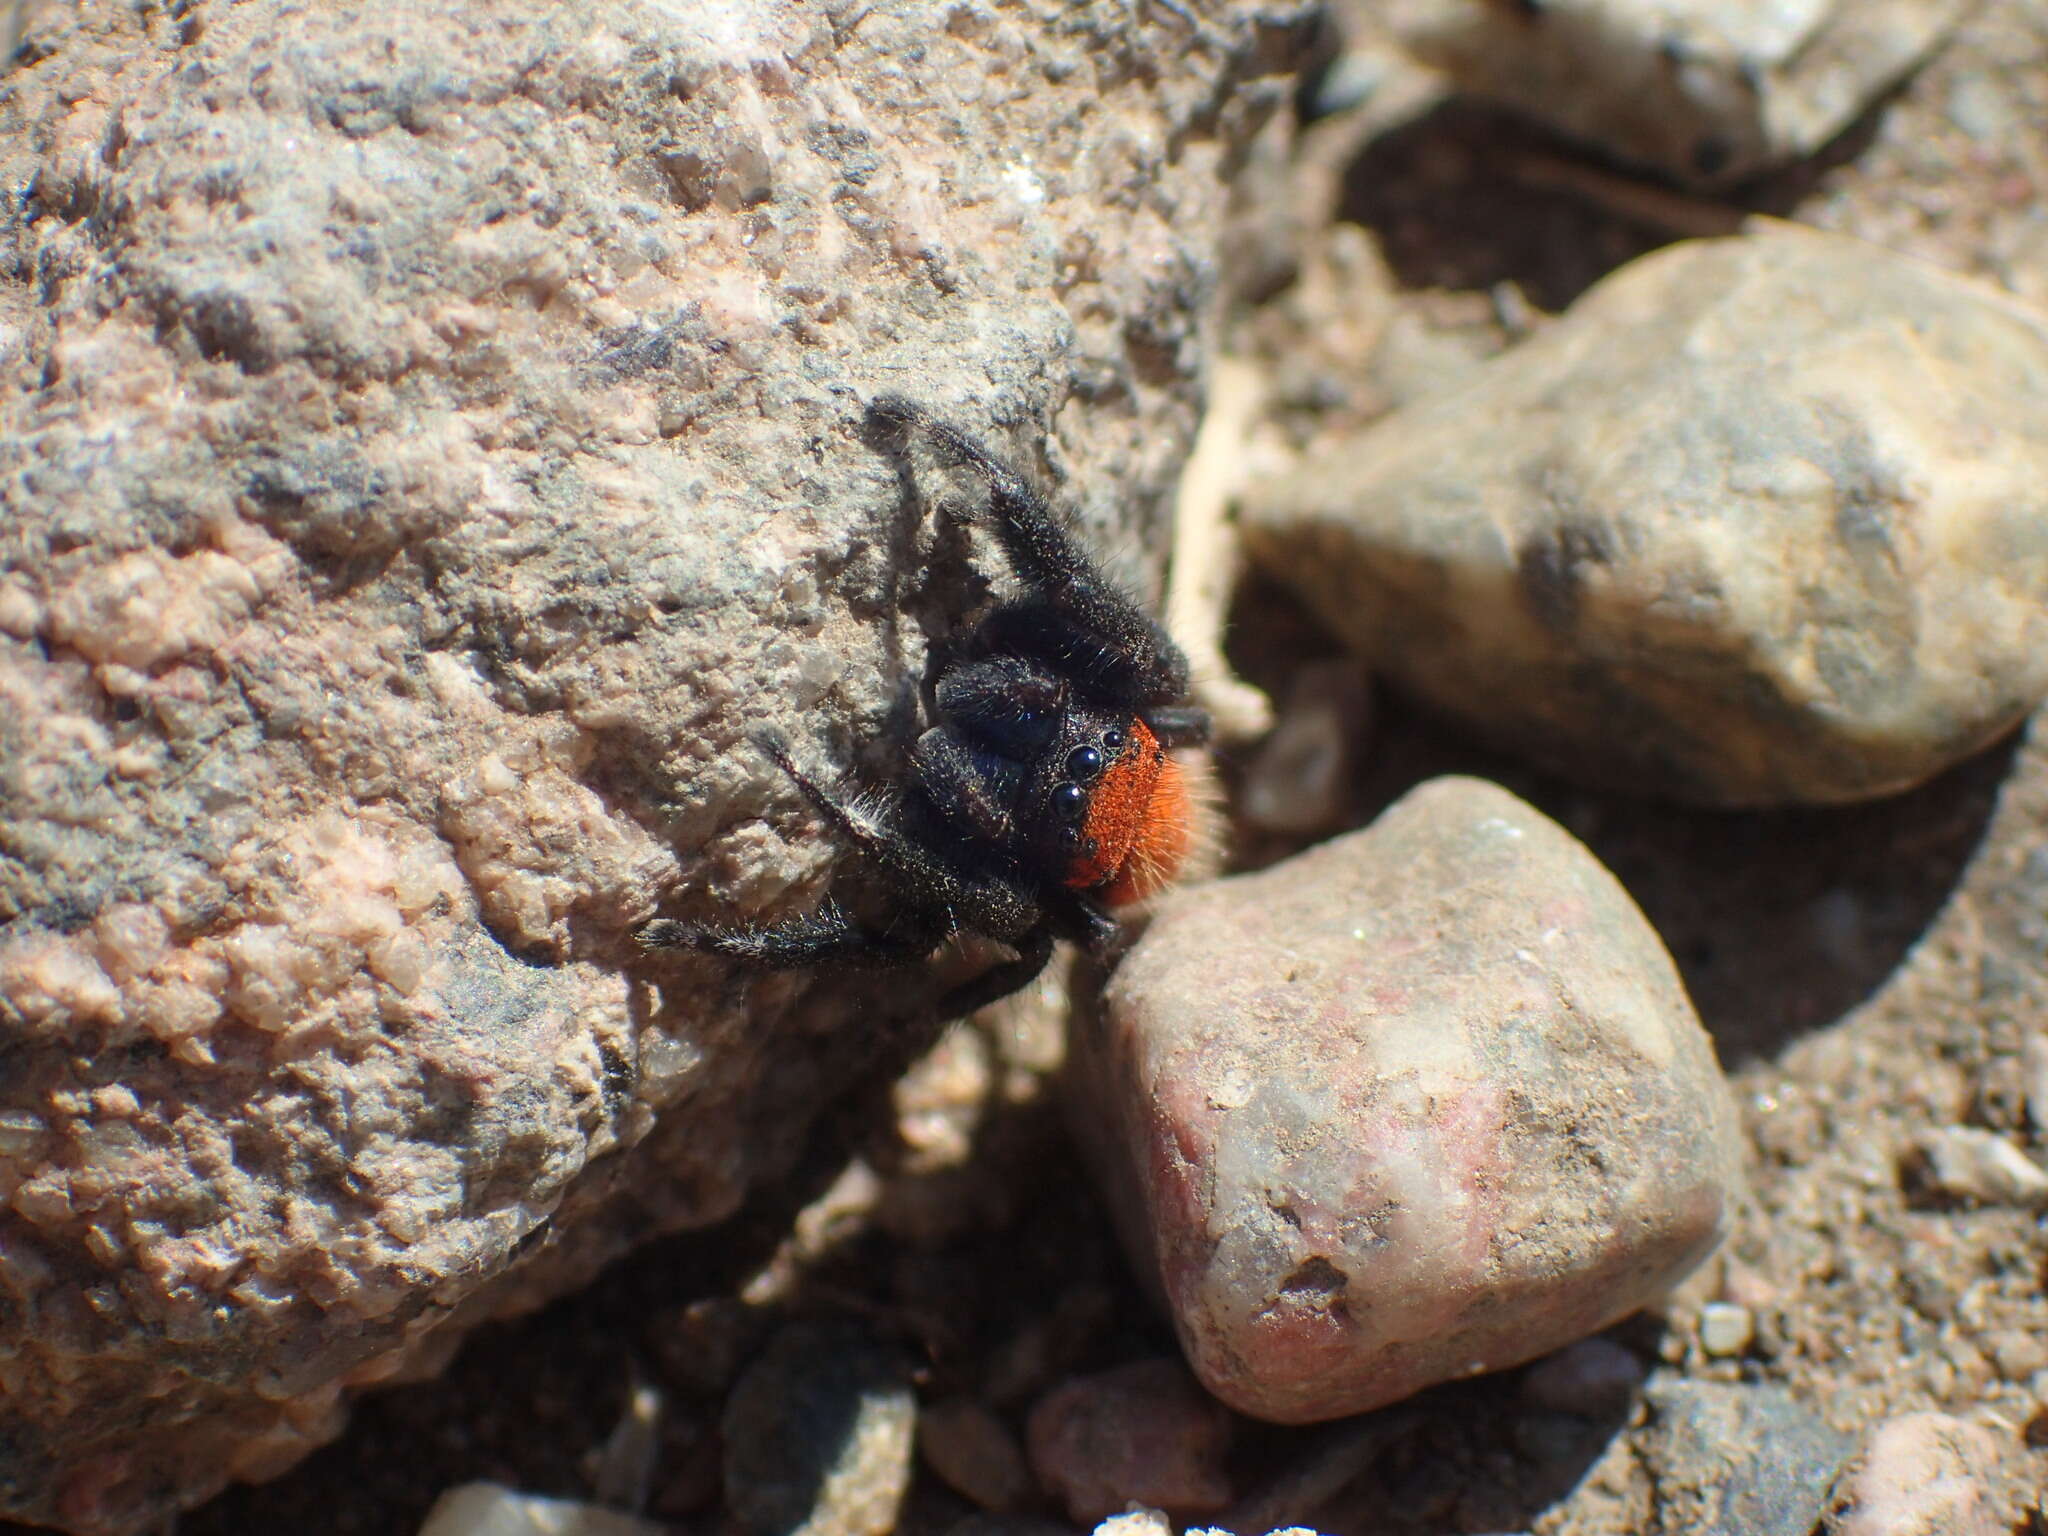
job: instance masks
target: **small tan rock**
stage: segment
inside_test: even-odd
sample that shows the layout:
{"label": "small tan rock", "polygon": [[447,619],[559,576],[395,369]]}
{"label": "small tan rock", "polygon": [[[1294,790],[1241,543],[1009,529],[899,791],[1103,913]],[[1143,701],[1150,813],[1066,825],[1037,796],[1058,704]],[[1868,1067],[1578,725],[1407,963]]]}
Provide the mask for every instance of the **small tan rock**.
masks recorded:
{"label": "small tan rock", "polygon": [[1017,1508],[1031,1493],[1031,1481],[1022,1450],[1007,1426],[988,1407],[971,1397],[953,1397],[925,1406],[918,1416],[917,1441],[922,1457],[944,1483],[985,1510],[1001,1512]]}
{"label": "small tan rock", "polygon": [[1997,1462],[1998,1450],[1987,1430],[1945,1414],[1928,1412],[1904,1415],[1877,1426],[1836,1481],[1823,1526],[1826,1536],[1995,1536],[2005,1527],[1992,1507],[1991,1496],[1979,1476]]}
{"label": "small tan rock", "polygon": [[1032,1468],[1077,1524],[1092,1524],[1137,1502],[1183,1518],[1219,1511],[1233,1494],[1222,1464],[1232,1431],[1228,1413],[1198,1386],[1180,1361],[1160,1358],[1065,1382],[1041,1399],[1030,1414],[1027,1439]]}
{"label": "small tan rock", "polygon": [[2048,1173],[2005,1138],[1980,1128],[1961,1126],[1931,1128],[1915,1137],[1908,1151],[1907,1174],[1939,1197],[1987,1205],[2048,1206]]}
{"label": "small tan rock", "polygon": [[1140,1267],[1158,1283],[1190,1360],[1210,1391],[1240,1410],[1285,1423],[1366,1411],[1443,1380],[1521,1363],[1598,1329],[1655,1298],[1713,1249],[1741,1180],[1731,1095],[1664,948],[1612,876],[1560,828],[1497,786],[1446,778],[1414,790],[1372,826],[1270,869],[1172,897],[1110,985],[1103,1026],[1076,1047],[1098,1154]]}
{"label": "small tan rock", "polygon": [[1495,742],[1583,780],[1715,803],[1843,802],[1892,793],[1931,776],[2008,730],[2048,689],[2048,450],[2038,403],[2048,396],[2048,322],[1985,289],[1842,237],[1777,225],[1758,235],[1673,246],[1621,269],[1540,336],[1478,369],[1463,388],[1407,407],[1247,503],[1246,550],[1389,676]]}

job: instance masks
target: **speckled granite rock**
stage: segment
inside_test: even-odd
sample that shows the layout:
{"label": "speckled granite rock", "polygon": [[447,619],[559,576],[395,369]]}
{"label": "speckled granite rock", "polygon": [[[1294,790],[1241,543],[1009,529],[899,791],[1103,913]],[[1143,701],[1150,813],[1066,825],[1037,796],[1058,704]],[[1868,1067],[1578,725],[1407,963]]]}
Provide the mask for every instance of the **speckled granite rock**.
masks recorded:
{"label": "speckled granite rock", "polygon": [[1974,285],[1848,239],[1781,225],[1747,237],[1670,247],[1621,269],[1540,336],[1482,367],[1458,390],[1408,406],[1355,438],[1326,448],[1248,508],[1247,548],[1391,677],[1497,743],[1585,781],[1718,803],[1839,802],[1893,793],[1931,776],[2011,728],[2048,688],[2048,320]]}
{"label": "speckled granite rock", "polygon": [[[350,1388],[430,1366],[466,1323],[570,1285],[642,1235],[717,1218],[791,1157],[817,1104],[877,1058],[870,1031],[837,1029],[871,999],[785,977],[741,985],[696,958],[650,965],[629,938],[660,902],[682,917],[773,915],[812,898],[833,852],[746,733],[780,722],[827,758],[871,773],[894,762],[927,646],[980,588],[958,539],[940,540],[854,429],[867,395],[909,391],[967,420],[1079,497],[1091,535],[1155,568],[1169,482],[1194,420],[1198,313],[1234,149],[1285,90],[1288,7],[1221,3],[1194,29],[1170,7],[1066,5],[1043,21],[992,6],[917,0],[860,14],[769,0],[488,12],[460,4],[298,7],[255,1],[183,11],[38,6],[0,81],[0,400],[0,1174],[0,1513],[97,1533],[136,1529],[234,1477],[272,1473],[333,1432]],[[913,1014],[945,981],[895,977],[890,1007]]]}
{"label": "speckled granite rock", "polygon": [[1810,1536],[1820,1516],[1828,1481],[1851,1443],[1784,1387],[1673,1379],[1654,1381],[1648,1391],[1653,1418],[1642,1438],[1640,1453],[1656,1490],[1654,1536]]}
{"label": "speckled granite rock", "polygon": [[1462,89],[1514,106],[1558,130],[1682,179],[1706,183],[1733,182],[1823,146],[1920,64],[1972,8],[1970,0],[1800,0],[1764,5],[1731,5],[1715,0],[1544,0],[1539,4],[1505,5],[1479,0],[1396,0],[1392,19],[1416,54],[1447,71]]}
{"label": "speckled granite rock", "polygon": [[1261,872],[1172,896],[1109,985],[1103,1019],[1077,1042],[1083,1116],[1140,1267],[1157,1282],[1190,1360],[1209,1391],[1241,1411],[1288,1423],[1331,1418],[1391,1402],[1441,1380],[1526,1362],[1655,1300],[1717,1243],[1742,1180],[1737,1119],[1726,1083],[1662,945],[1613,877],[1561,829],[1501,789],[1473,779],[1438,779],[1412,791],[1370,827]]}

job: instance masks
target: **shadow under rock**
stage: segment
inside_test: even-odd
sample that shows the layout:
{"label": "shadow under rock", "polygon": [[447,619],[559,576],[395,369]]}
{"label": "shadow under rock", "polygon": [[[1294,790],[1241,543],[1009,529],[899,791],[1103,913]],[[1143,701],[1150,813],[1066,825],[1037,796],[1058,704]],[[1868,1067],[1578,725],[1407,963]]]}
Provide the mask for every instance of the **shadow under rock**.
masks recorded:
{"label": "shadow under rock", "polygon": [[[1880,98],[1819,150],[1729,187],[1705,192],[1678,187],[1643,168],[1610,160],[1511,111],[1457,96],[1373,139],[1346,169],[1336,217],[1374,230],[1394,276],[1405,288],[1481,291],[1512,281],[1540,308],[1556,314],[1611,271],[1689,232],[1658,222],[1653,212],[1660,197],[1725,211],[1731,221],[1751,212],[1793,219],[1836,170],[1860,158],[1875,142],[1903,86]],[[1648,196],[1634,215],[1551,179],[1557,166],[1582,167],[1595,182],[1637,186]]]}
{"label": "shadow under rock", "polygon": [[[1363,770],[1354,785],[1353,824],[1364,825],[1415,785],[1442,774],[1468,774],[1495,781],[1540,809],[1585,842],[1629,890],[1669,949],[1726,1068],[1774,1055],[1795,1038],[1841,1016],[1879,990],[1940,912],[1982,841],[2018,744],[2017,732],[1911,792],[1854,806],[1745,811],[1698,808],[1582,788],[1472,742],[1453,726],[1382,690]],[[1249,677],[1284,699],[1292,666],[1337,649],[1282,592],[1254,583],[1240,595],[1231,654]],[[1242,867],[1263,867],[1295,849],[1264,841]]]}
{"label": "shadow under rock", "polygon": [[1311,1428],[1282,1428],[1242,1422],[1237,1458],[1241,1465],[1283,1469],[1264,1488],[1222,1518],[1232,1530],[1258,1530],[1295,1525],[1333,1533],[1370,1532],[1375,1536],[1449,1536],[1453,1533],[1524,1531],[1569,1496],[1628,1424],[1632,1403],[1620,1400],[1596,1416],[1545,1410],[1521,1398],[1519,1370],[1433,1388],[1408,1401],[1343,1421]]}
{"label": "shadow under rock", "polygon": [[1394,276],[1405,289],[1487,290],[1503,282],[1515,282],[1540,309],[1558,313],[1610,271],[1676,238],[1596,206],[1568,189],[1538,187],[1516,170],[1525,156],[1583,160],[1583,152],[1511,113],[1455,98],[1373,139],[1346,169],[1336,217],[1373,230]]}
{"label": "shadow under rock", "polygon": [[1983,836],[2018,739],[2013,736],[1909,793],[1850,807],[1733,811],[1689,807],[1585,790],[1466,744],[1445,726],[1393,705],[1366,790],[1373,813],[1421,779],[1445,771],[1476,772],[1502,783],[1572,831],[1623,882],[1668,947],[1727,1068],[1775,1054],[1796,1037],[1841,1016],[1881,988],[1946,903]]}

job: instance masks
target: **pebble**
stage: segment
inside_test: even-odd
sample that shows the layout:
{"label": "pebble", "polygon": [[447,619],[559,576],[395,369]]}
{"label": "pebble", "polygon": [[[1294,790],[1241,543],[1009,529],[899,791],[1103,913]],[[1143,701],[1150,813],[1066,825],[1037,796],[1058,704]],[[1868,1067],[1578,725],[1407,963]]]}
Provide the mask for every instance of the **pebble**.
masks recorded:
{"label": "pebble", "polygon": [[835,1323],[802,1322],[785,1326],[734,1386],[723,1420],[727,1506],[744,1526],[762,1536],[889,1536],[910,1479],[917,1407],[898,1360],[853,1327]]}
{"label": "pebble", "polygon": [[1728,4],[1723,0],[1552,0],[1512,7],[1480,0],[1409,0],[1397,10],[1407,42],[1425,61],[1445,70],[1464,92],[1507,103],[1558,130],[1682,180],[1722,185],[1822,147],[1930,56],[1969,7],[1963,0],[1812,0],[1796,5]]}
{"label": "pebble", "polygon": [[479,1482],[450,1489],[435,1502],[417,1536],[665,1536],[666,1526],[594,1505],[524,1494],[498,1485]]}
{"label": "pebble", "polygon": [[1058,1499],[1076,1522],[1089,1525],[1137,1502],[1182,1518],[1215,1512],[1227,1506],[1233,1492],[1223,1466],[1231,1435],[1231,1420],[1223,1407],[1203,1392],[1180,1361],[1158,1358],[1067,1381],[1046,1395],[1033,1408],[1026,1431],[1030,1462],[1042,1485]]}
{"label": "pebble", "polygon": [[1174,1522],[1161,1510],[1146,1508],[1132,1508],[1122,1513],[1102,1519],[1093,1529],[1093,1536],[1174,1536]]}
{"label": "pebble", "polygon": [[1625,1414],[1645,1380],[1645,1365],[1635,1353],[1603,1336],[1576,1341],[1533,1365],[1522,1377],[1522,1398],[1535,1407],[1597,1420],[1618,1419]]}
{"label": "pebble", "polygon": [[1245,552],[1386,676],[1487,739],[1580,781],[1716,804],[1840,803],[1895,793],[1929,778],[2007,731],[2048,689],[2048,521],[2038,514],[2048,455],[2037,403],[2048,396],[2048,321],[2001,294],[1842,236],[1768,223],[1752,235],[1669,246],[1612,273],[1552,326],[1474,371],[1459,388],[1409,405],[1246,494]]}
{"label": "pebble", "polygon": [[2037,1137],[2048,1136],[2048,1034],[2031,1032],[2022,1038],[2020,1050],[2021,1081],[2028,1124]]}
{"label": "pebble", "polygon": [[917,1444],[924,1459],[938,1477],[950,1487],[984,1509],[1001,1512],[1016,1508],[1029,1497],[1033,1487],[1021,1447],[1006,1425],[992,1410],[973,1398],[959,1396],[932,1403],[919,1412]]}
{"label": "pebble", "polygon": [[1137,1262],[1165,1300],[1188,1358],[1210,1392],[1241,1411],[1283,1423],[1364,1412],[1440,1381],[1519,1364],[1601,1328],[1657,1298],[1715,1247],[1742,1180],[1733,1099],[1667,953],[1617,881],[1565,831],[1494,784],[1450,777],[1414,789],[1372,825],[1268,869],[1172,896],[1109,986],[1103,1023],[1077,1040],[1078,1114]]}
{"label": "pebble", "polygon": [[1710,1357],[1726,1358],[1740,1355],[1746,1351],[1755,1338],[1755,1318],[1748,1308],[1728,1302],[1709,1302],[1700,1309],[1698,1320],[1698,1336],[1702,1350]]}
{"label": "pebble", "polygon": [[1823,1527],[1826,1536],[1996,1536],[2007,1528],[1995,1515],[1991,1495],[1978,1475],[1996,1464],[1999,1450],[1987,1430],[1943,1413],[1925,1412],[1899,1416],[1876,1427],[1835,1481]]}
{"label": "pebble", "polygon": [[1370,709],[1369,681],[1356,661],[1310,663],[1297,674],[1277,723],[1248,764],[1239,806],[1246,821],[1263,831],[1304,836],[1327,831],[1341,824],[1349,814],[1353,780]]}
{"label": "pebble", "polygon": [[2048,1207],[2048,1173],[2011,1142],[1996,1133],[1973,1127],[1949,1126],[1924,1130],[1911,1141],[1907,1161],[1907,1174],[1943,1198],[1987,1205]]}
{"label": "pebble", "polygon": [[1653,1482],[1661,1530],[1684,1532],[1689,1536],[1809,1536],[1822,1513],[1823,1491],[1851,1445],[1785,1389],[1774,1386],[1740,1386],[1682,1379],[1653,1381],[1647,1392],[1655,1417],[1641,1441],[1640,1457]]}

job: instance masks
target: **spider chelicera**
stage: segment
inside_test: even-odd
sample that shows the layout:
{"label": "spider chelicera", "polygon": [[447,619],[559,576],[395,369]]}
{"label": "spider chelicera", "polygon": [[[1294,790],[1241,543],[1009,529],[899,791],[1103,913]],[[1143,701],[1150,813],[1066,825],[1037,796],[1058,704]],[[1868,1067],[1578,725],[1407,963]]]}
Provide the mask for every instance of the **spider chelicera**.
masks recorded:
{"label": "spider chelicera", "polygon": [[1167,750],[1208,740],[1209,716],[1188,703],[1188,663],[1161,627],[1099,571],[1077,539],[1019,473],[970,436],[902,398],[883,397],[867,410],[870,432],[901,453],[922,442],[938,464],[972,471],[987,484],[987,519],[1022,590],[985,613],[946,653],[931,692],[934,720],[909,749],[894,809],[884,814],[827,786],[802,768],[781,736],[763,735],[758,743],[824,817],[872,865],[893,900],[893,913],[880,925],[861,923],[831,898],[813,912],[763,927],[708,928],[657,919],[639,932],[648,948],[694,947],[767,968],[909,963],[958,933],[985,934],[1016,954],[953,992],[941,1004],[949,1015],[964,1014],[1023,987],[1043,970],[1058,937],[1101,951],[1119,931],[1109,911],[1151,895],[1175,877],[1194,841],[1188,781]]}

